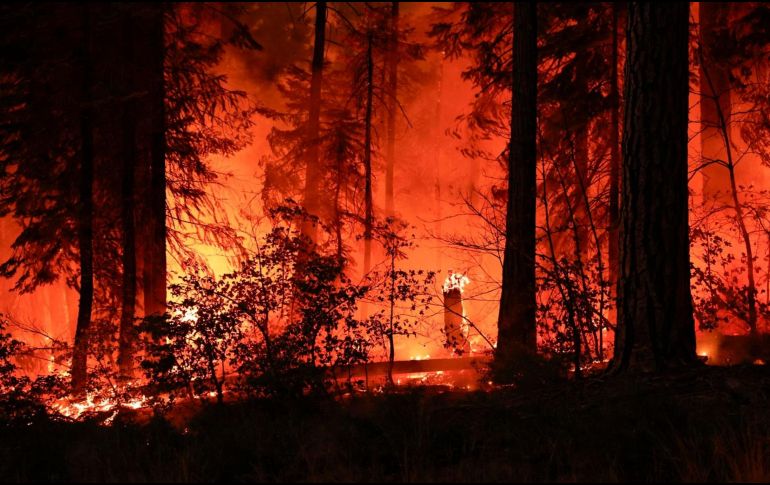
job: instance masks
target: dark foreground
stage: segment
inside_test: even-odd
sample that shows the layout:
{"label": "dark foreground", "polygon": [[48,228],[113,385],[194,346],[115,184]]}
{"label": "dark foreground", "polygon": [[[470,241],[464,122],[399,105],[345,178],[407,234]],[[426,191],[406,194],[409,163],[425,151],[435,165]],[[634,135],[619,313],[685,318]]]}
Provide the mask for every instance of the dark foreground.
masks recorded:
{"label": "dark foreground", "polygon": [[186,425],[173,426],[160,418],[143,424],[130,424],[127,419],[105,428],[94,423],[39,422],[29,425],[4,426],[0,431],[0,481],[543,481],[598,481],[656,480],[693,481],[770,481],[770,368],[763,366],[726,368],[705,368],[672,376],[604,380],[596,378],[580,383],[563,383],[532,390],[504,389],[490,393],[442,393],[429,389],[416,389],[397,394],[363,396],[344,401],[252,402],[208,407]]}

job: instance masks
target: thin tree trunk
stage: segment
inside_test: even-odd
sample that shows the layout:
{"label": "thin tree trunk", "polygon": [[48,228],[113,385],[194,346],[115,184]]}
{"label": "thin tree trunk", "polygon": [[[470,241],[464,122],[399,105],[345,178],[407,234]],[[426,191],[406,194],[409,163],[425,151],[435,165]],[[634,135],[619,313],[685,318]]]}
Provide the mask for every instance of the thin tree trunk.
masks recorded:
{"label": "thin tree trunk", "polygon": [[135,202],[135,167],[137,162],[136,135],[137,116],[136,111],[136,103],[131,96],[135,86],[132,67],[135,62],[133,43],[133,23],[124,18],[123,25],[123,41],[125,48],[123,75],[124,88],[122,93],[126,98],[123,103],[122,126],[123,144],[121,148],[123,160],[122,181],[122,267],[123,271],[122,286],[122,303],[119,336],[118,366],[121,377],[131,377],[133,365],[133,354],[136,336],[134,326],[137,284],[136,271]]}
{"label": "thin tree trunk", "polygon": [[[711,101],[716,107],[716,127],[722,139],[723,149],[726,159],[714,164],[715,168],[726,168],[729,176],[729,190],[728,194],[735,213],[736,221],[740,232],[746,258],[746,267],[748,284],[747,291],[747,323],[749,327],[752,344],[752,351],[755,351],[758,338],[757,317],[758,319],[756,297],[757,293],[754,266],[754,254],[744,212],[744,207],[740,200],[736,178],[735,165],[732,149],[732,144],[729,127],[729,113],[722,112],[721,103],[717,103],[718,94],[715,94]],[[701,73],[705,84],[711,93],[716,93],[715,85],[711,76],[711,71],[710,67],[701,66]],[[701,65],[705,63],[705,58],[701,54]]]}
{"label": "thin tree trunk", "polygon": [[625,73],[625,96],[626,104],[623,134],[623,196],[621,202],[620,272],[618,286],[618,321],[612,371],[647,371],[696,362],[694,322],[690,283],[688,208],[688,39],[689,4],[682,2],[665,4],[632,2],[629,7],[627,30],[627,59]]}
{"label": "thin tree trunk", "polygon": [[[580,305],[575,291],[570,285],[566,289],[567,298],[564,300],[570,314],[568,321],[574,332],[573,338],[575,369],[575,374],[577,378],[581,377],[580,367],[581,353],[581,337],[584,341],[590,359],[590,349],[584,332],[589,329],[588,324],[593,316],[591,310],[581,311],[583,305]],[[575,245],[575,257],[581,266],[580,275],[581,292],[586,296],[590,290],[590,284],[583,266],[582,256],[585,252],[583,248],[587,241],[585,236],[580,233],[580,223],[577,218],[578,211],[571,201],[569,191],[570,186],[558,164],[554,164],[555,168],[566,203],[567,216],[569,220],[569,225],[572,229],[573,241]],[[582,181],[578,180],[579,197],[585,197],[585,187]],[[580,172],[574,155],[572,159],[575,170]],[[569,278],[568,274],[564,274],[560,277]],[[584,202],[587,206],[587,197]],[[584,215],[590,215],[590,211]],[[600,273],[600,283],[602,278]],[[589,218],[589,222],[593,225]]]}
{"label": "thin tree trunk", "polygon": [[[701,142],[702,158],[706,164],[701,171],[703,182],[702,188],[704,201],[714,201],[724,204],[731,204],[730,181],[718,163],[707,163],[714,160],[727,160],[726,149],[721,132],[720,115],[724,118],[729,128],[731,114],[730,81],[729,67],[723,62],[715,62],[712,50],[721,48],[718,31],[727,25],[729,10],[728,4],[724,2],[699,2],[699,13],[700,53],[701,59],[700,72]],[[703,70],[708,69],[708,74]]]}
{"label": "thin tree trunk", "polygon": [[391,36],[389,44],[389,49],[387,57],[388,87],[387,132],[385,193],[386,197],[386,216],[390,217],[394,216],[394,183],[396,116],[397,104],[398,72],[399,53],[398,50],[399,2],[393,1],[391,11]]}
{"label": "thin tree trunk", "polygon": [[619,271],[619,235],[620,164],[621,166],[619,135],[620,97],[618,85],[619,41],[619,7],[617,3],[612,3],[613,23],[611,65],[610,95],[611,101],[610,126],[610,172],[609,205],[608,249],[609,281],[611,297],[616,297],[617,276]]}
{"label": "thin tree trunk", "polygon": [[389,313],[389,324],[387,333],[389,348],[387,373],[386,374],[386,387],[394,387],[393,370],[395,359],[394,330],[395,295],[396,288],[395,287],[396,282],[395,263],[396,253],[391,253],[390,270]]}
{"label": "thin tree trunk", "polygon": [[536,154],[537,38],[537,13],[535,4],[517,1],[514,5],[512,98],[511,131],[508,167],[508,196],[506,222],[506,237],[502,278],[502,289],[498,323],[498,339],[496,358],[504,369],[518,350],[522,349],[532,352],[537,351],[535,314],[536,304],[535,271]]}
{"label": "thin tree trunk", "polygon": [[547,185],[548,177],[546,176],[545,161],[543,158],[543,167],[542,171],[543,179],[542,187],[543,195],[542,197],[544,212],[545,233],[548,244],[552,270],[555,275],[555,283],[561,298],[565,305],[567,313],[567,324],[573,333],[573,360],[575,367],[575,375],[578,379],[581,375],[580,363],[581,345],[580,338],[574,338],[579,334],[579,330],[575,316],[575,305],[573,302],[571,293],[564,286],[565,279],[560,274],[560,269],[553,239],[550,221],[550,208],[548,200],[548,190]]}
{"label": "thin tree trunk", "polygon": [[144,268],[144,309],[146,315],[162,315],[166,309],[166,192],[166,138],[164,65],[165,57],[164,20],[166,8],[165,4],[158,4],[153,20],[158,24],[153,26],[152,78],[151,83],[151,156],[150,179],[150,212],[148,223],[149,237],[148,252]]}
{"label": "thin tree trunk", "polygon": [[[320,133],[321,89],[322,88],[327,10],[326,2],[316,2],[315,34],[312,65],[310,101],[306,141],[309,145],[307,151],[305,178],[304,199],[303,203],[304,207],[310,215],[318,216],[320,208],[320,189],[322,174],[320,164],[318,144]],[[302,226],[303,235],[315,242],[317,237],[317,228],[315,224],[307,222]]]}
{"label": "thin tree trunk", "polygon": [[87,366],[89,347],[91,317],[94,293],[93,280],[93,190],[94,168],[92,87],[93,83],[93,69],[90,49],[92,28],[90,6],[86,4],[83,8],[83,42],[81,54],[82,70],[80,129],[81,139],[80,196],[78,220],[78,235],[80,258],[80,293],[77,323],[71,368],[71,380],[73,395],[84,395],[87,385]]}
{"label": "thin tree trunk", "polygon": [[365,192],[364,249],[364,274],[368,273],[371,267],[371,260],[373,220],[372,166],[372,122],[373,100],[373,75],[372,32],[370,29],[367,35],[367,95],[365,113],[365,144],[364,148]]}

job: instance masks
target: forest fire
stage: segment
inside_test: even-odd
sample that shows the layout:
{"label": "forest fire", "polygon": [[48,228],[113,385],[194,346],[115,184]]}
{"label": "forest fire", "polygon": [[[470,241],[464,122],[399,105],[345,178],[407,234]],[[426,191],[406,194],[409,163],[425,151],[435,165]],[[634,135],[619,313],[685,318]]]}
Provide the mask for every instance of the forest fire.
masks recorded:
{"label": "forest fire", "polygon": [[0,444],[0,479],[23,481],[356,481],[643,481],[770,481],[770,395],[770,29],[770,5],[759,2],[506,2],[144,2],[0,4]]}
{"label": "forest fire", "polygon": [[68,418],[77,420],[85,416],[99,414],[103,415],[102,422],[108,425],[113,421],[118,412],[122,409],[138,410],[149,406],[147,399],[143,397],[124,402],[119,402],[111,399],[101,398],[96,398],[92,395],[88,395],[85,400],[72,402],[68,400],[62,400],[51,403],[52,410],[57,413]]}

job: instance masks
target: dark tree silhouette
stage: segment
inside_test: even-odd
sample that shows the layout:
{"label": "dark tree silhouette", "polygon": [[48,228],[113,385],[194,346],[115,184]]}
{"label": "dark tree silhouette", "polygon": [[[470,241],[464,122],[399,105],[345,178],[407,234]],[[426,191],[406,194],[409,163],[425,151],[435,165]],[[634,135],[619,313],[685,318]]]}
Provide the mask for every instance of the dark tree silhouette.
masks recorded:
{"label": "dark tree silhouette", "polygon": [[77,221],[80,261],[80,274],[78,314],[71,367],[72,388],[74,393],[84,393],[87,382],[87,366],[94,287],[93,244],[93,227],[94,212],[93,194],[94,172],[93,119],[93,67],[91,57],[91,42],[92,24],[90,6],[86,5],[82,7],[82,42],[79,53],[82,72],[82,90],[80,100],[81,107],[80,122],[81,148],[79,217]]}
{"label": "dark tree silhouette", "polygon": [[140,163],[137,147],[137,116],[138,106],[134,94],[137,84],[133,68],[138,64],[133,34],[136,27],[136,15],[125,12],[120,26],[121,44],[123,57],[121,77],[122,113],[121,117],[122,143],[120,150],[122,157],[121,186],[122,212],[121,216],[122,228],[122,284],[121,307],[119,328],[118,363],[120,375],[126,377],[131,376],[133,364],[133,353],[136,339],[134,326],[136,314],[137,280],[136,223],[136,168]]}
{"label": "dark tree silhouette", "polygon": [[145,315],[158,315],[165,312],[166,298],[166,246],[167,240],[166,217],[166,172],[167,132],[165,64],[166,56],[165,18],[168,6],[160,1],[154,8],[149,20],[150,24],[149,36],[151,47],[149,55],[151,60],[149,99],[150,109],[150,170],[146,233],[147,243],[143,268],[144,310]]}
{"label": "dark tree silhouette", "polygon": [[[327,7],[326,2],[316,2],[315,32],[312,64],[312,76],[310,84],[310,95],[306,139],[309,143],[306,154],[304,202],[304,206],[308,213],[318,217],[320,205],[322,169],[320,162],[318,145],[320,132],[321,98],[323,80],[324,58],[327,16]],[[302,232],[314,242],[316,238],[315,223],[308,223]]]}
{"label": "dark tree silhouette", "polygon": [[642,371],[695,362],[695,338],[690,280],[688,224],[688,160],[687,153],[688,93],[688,43],[689,3],[661,4],[633,2],[629,7],[627,30],[627,58],[625,72],[625,106],[623,140],[623,195],[621,203],[621,233],[618,293],[618,321],[612,369]]}
{"label": "dark tree silhouette", "polygon": [[385,196],[385,212],[387,217],[393,217],[395,208],[394,201],[394,177],[396,152],[395,143],[398,90],[399,39],[399,1],[392,1],[390,17],[390,40],[386,56],[387,86],[387,132],[386,157]]}
{"label": "dark tree silhouette", "polygon": [[502,291],[498,321],[498,340],[496,358],[504,364],[520,349],[536,352],[535,295],[535,234],[536,184],[537,58],[537,7],[533,4],[518,1],[514,6],[511,132],[508,159],[508,194]]}
{"label": "dark tree silhouette", "polygon": [[373,145],[372,132],[374,93],[374,82],[373,31],[367,25],[366,40],[366,69],[365,79],[366,93],[364,123],[364,154],[363,158],[365,183],[364,196],[365,213],[364,218],[364,258],[363,269],[364,273],[368,273],[371,267],[372,235],[374,220],[373,183],[372,156]]}
{"label": "dark tree silhouette", "polygon": [[617,282],[617,277],[619,245],[620,187],[620,176],[621,160],[619,135],[620,131],[620,112],[621,104],[618,79],[620,20],[620,6],[616,3],[612,4],[612,51],[610,56],[611,60],[610,97],[610,156],[608,216],[608,253],[609,283],[613,288]]}

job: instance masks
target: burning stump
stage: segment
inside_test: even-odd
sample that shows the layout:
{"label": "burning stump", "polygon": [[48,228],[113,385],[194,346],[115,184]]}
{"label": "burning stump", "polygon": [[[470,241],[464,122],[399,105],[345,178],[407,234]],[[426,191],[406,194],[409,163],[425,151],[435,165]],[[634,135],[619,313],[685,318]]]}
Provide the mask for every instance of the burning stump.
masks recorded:
{"label": "burning stump", "polygon": [[453,273],[451,269],[448,276],[443,285],[444,311],[444,333],[446,338],[445,347],[451,350],[452,353],[460,355],[471,352],[470,345],[468,339],[468,326],[465,320],[462,295],[464,285],[468,283],[469,279],[465,276],[458,273]]}

